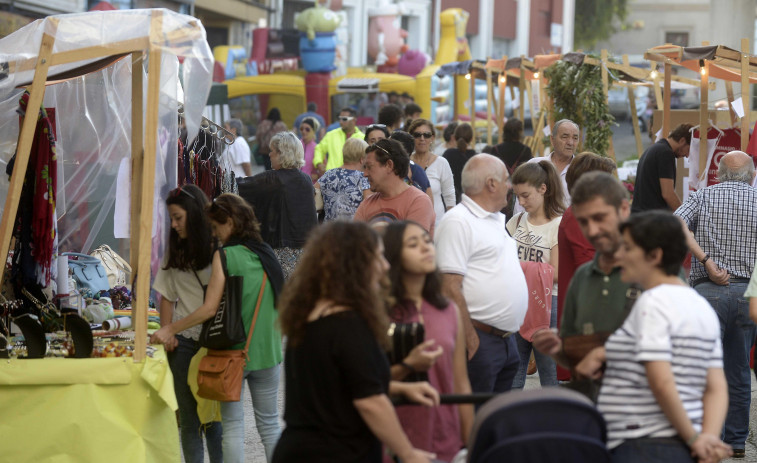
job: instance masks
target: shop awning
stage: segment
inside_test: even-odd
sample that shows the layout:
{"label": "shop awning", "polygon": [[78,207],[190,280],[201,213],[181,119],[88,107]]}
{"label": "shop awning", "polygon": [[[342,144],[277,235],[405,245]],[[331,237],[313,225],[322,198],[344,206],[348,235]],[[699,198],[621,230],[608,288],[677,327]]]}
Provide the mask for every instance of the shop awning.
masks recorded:
{"label": "shop awning", "polygon": [[[645,59],[660,62],[668,62],[685,67],[695,72],[699,72],[704,61],[709,61],[709,76],[715,78],[732,82],[741,82],[741,65],[742,57],[741,52],[721,45],[694,47],[683,47],[671,45],[664,45],[649,49],[645,54]],[[757,57],[749,55],[747,59],[749,60],[749,83],[757,83]]]}

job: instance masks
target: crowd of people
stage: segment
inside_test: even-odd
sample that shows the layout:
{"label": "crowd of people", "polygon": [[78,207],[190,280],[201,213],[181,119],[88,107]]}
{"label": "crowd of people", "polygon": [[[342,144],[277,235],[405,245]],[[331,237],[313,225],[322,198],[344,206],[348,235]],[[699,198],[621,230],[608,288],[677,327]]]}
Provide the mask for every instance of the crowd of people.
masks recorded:
{"label": "crowd of people", "polygon": [[[182,448],[186,461],[201,461],[205,444],[212,461],[243,461],[243,416],[241,402],[221,403],[221,422],[201,427],[196,403],[186,383],[191,358],[198,350],[199,325],[217,311],[226,275],[244,275],[245,324],[261,291],[263,308],[255,326],[245,375],[268,462],[380,462],[396,457],[402,462],[451,461],[470,439],[474,414],[473,405],[440,405],[440,394],[504,393],[524,386],[532,353],[542,387],[570,387],[593,399],[608,425],[608,449],[614,462],[718,461],[729,456],[742,459],[749,425],[750,388],[749,351],[756,336],[757,302],[749,309],[748,297],[757,297],[754,268],[757,257],[757,196],[753,159],[740,151],[727,154],[720,163],[719,184],[701,189],[678,203],[669,196],[675,180],[674,158],[688,155],[687,127],[677,127],[641,160],[634,202],[613,173],[616,165],[604,155],[578,152],[581,127],[569,120],[557,121],[550,130],[551,152],[536,158],[523,142],[523,123],[513,118],[504,125],[502,143],[477,153],[473,128],[467,123],[448,124],[437,147],[434,124],[390,103],[378,110],[379,122],[359,130],[351,107],[339,111],[339,129],[319,134],[324,124],[308,114],[299,123],[300,137],[285,130],[271,135],[266,149],[272,170],[239,180],[239,196],[224,194],[212,201],[191,185],[174,190],[166,201],[172,228],[167,256],[156,280],[163,326],[151,339],[167,346],[180,410]],[[280,431],[277,404],[282,359],[286,382],[285,431]],[[389,396],[403,396],[419,405],[393,406]],[[397,348],[398,335],[411,340],[406,348]]]}

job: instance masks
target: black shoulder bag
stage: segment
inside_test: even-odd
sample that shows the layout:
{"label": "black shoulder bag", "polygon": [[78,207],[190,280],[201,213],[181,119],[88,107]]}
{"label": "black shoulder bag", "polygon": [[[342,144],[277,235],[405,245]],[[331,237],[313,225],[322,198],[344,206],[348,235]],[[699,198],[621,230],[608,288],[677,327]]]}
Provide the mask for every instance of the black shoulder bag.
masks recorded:
{"label": "black shoulder bag", "polygon": [[[210,349],[228,349],[239,343],[244,342],[246,338],[242,316],[242,305],[244,277],[236,275],[231,277],[228,273],[225,249],[221,248],[220,253],[221,261],[225,278],[225,286],[221,301],[215,315],[203,323],[199,340],[199,344]],[[202,287],[205,295],[208,286],[202,284],[197,273],[193,270],[198,281]]]}

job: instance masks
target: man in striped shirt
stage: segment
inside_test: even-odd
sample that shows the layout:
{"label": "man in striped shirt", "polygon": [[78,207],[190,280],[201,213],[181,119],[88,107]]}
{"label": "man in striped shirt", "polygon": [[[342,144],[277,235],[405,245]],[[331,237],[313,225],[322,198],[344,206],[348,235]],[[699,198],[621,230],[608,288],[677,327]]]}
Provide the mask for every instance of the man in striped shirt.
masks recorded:
{"label": "man in striped shirt", "polygon": [[675,213],[684,220],[692,234],[689,241],[692,253],[691,284],[697,292],[707,299],[718,315],[723,349],[723,362],[729,390],[729,407],[724,429],[723,440],[734,448],[734,457],[743,459],[745,442],[749,429],[749,418],[751,395],[751,372],[749,368],[749,352],[755,338],[757,328],[748,316],[749,303],[744,295],[757,258],[757,190],[751,185],[756,173],[752,158],[740,151],[733,151],[723,156],[718,169],[718,176],[721,183],[704,188],[691,194]]}

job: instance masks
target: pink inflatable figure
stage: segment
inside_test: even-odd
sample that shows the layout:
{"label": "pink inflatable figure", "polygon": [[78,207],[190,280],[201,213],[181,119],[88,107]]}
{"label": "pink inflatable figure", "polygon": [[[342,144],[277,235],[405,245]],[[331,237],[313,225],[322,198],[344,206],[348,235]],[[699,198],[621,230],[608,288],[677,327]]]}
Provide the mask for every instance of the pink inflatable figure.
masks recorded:
{"label": "pink inflatable figure", "polygon": [[406,76],[414,77],[422,71],[430,61],[430,57],[419,50],[408,50],[400,57],[398,65],[398,73]]}
{"label": "pink inflatable figure", "polygon": [[399,61],[399,55],[407,51],[408,47],[403,40],[408,36],[408,32],[399,28],[399,20],[403,11],[400,5],[388,3],[384,1],[378,6],[369,10],[369,24],[367,49],[370,56],[378,66],[396,68]]}

